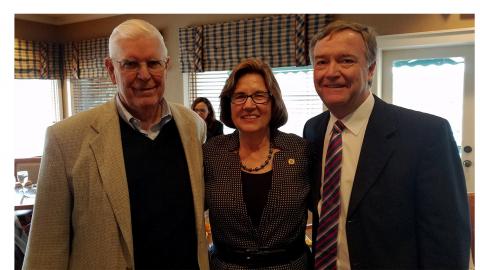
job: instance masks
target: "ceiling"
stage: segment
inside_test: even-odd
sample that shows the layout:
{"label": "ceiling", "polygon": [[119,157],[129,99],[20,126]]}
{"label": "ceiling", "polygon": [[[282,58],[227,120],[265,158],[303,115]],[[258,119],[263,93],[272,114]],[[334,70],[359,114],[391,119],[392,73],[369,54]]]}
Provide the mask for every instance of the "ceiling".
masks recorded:
{"label": "ceiling", "polygon": [[15,18],[25,20],[54,25],[61,25],[74,23],[94,20],[118,15],[120,14],[15,14]]}

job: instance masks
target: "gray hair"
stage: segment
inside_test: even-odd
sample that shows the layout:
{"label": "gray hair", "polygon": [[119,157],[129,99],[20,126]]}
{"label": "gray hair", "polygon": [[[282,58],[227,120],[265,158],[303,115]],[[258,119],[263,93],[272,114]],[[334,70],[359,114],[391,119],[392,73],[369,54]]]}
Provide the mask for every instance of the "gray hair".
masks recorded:
{"label": "gray hair", "polygon": [[309,50],[310,60],[312,64],[314,59],[313,51],[318,41],[335,33],[345,30],[351,30],[360,34],[364,42],[366,50],[366,59],[369,66],[376,61],[377,51],[377,47],[376,38],[377,34],[373,28],[369,26],[365,25],[359,23],[349,22],[339,20],[333,22],[329,24],[320,32],[315,35],[311,40]]}
{"label": "gray hair", "polygon": [[116,51],[117,47],[117,41],[121,39],[133,39],[141,37],[157,38],[160,42],[161,49],[167,57],[168,53],[163,37],[157,28],[152,25],[146,21],[139,19],[131,19],[126,21],[125,21],[113,29],[109,39],[109,56],[113,57]]}

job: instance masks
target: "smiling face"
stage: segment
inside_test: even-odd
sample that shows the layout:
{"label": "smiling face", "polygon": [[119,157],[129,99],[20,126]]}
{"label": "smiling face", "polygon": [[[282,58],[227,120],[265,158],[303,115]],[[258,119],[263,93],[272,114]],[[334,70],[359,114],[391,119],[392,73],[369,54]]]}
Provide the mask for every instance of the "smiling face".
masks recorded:
{"label": "smiling face", "polygon": [[[133,39],[119,39],[116,44],[115,54],[111,58],[107,58],[105,63],[111,79],[114,84],[117,84],[121,101],[131,113],[136,113],[151,109],[159,105],[163,97],[165,89],[166,69],[159,73],[151,74],[145,62],[153,60],[166,60],[168,65],[168,58],[162,48],[158,39],[150,37],[141,37]],[[142,64],[137,72],[122,69],[121,64],[117,61],[134,61]]]}
{"label": "smiling face", "polygon": [[[232,121],[240,133],[250,134],[257,133],[263,135],[269,133],[269,126],[271,118],[272,104],[271,100],[264,104],[256,104],[250,96],[243,104],[231,104],[231,111]],[[255,73],[248,73],[239,78],[234,90],[233,95],[241,93],[245,95],[251,95],[260,92],[269,92],[262,76]]]}
{"label": "smiling face", "polygon": [[366,58],[366,48],[361,35],[355,31],[349,30],[343,30],[332,34],[318,41],[315,46],[313,51],[314,83],[316,90],[324,103],[335,116],[340,119],[351,113],[362,104],[369,94],[369,87],[368,82],[372,80],[375,68],[375,63],[368,65]]}

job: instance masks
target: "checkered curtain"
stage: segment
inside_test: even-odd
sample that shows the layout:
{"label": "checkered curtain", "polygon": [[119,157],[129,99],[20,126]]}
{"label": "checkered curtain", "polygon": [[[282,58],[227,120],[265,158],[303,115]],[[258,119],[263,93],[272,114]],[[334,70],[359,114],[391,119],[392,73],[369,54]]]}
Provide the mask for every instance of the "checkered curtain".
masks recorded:
{"label": "checkered curtain", "polygon": [[308,44],[313,34],[319,31],[330,21],[330,16],[326,15],[310,14],[306,15],[282,15],[251,19],[215,24],[180,28],[179,33],[181,71],[186,72],[196,72],[230,70],[244,58],[253,57],[258,57],[269,63],[271,67],[304,66],[309,64],[308,55]]}
{"label": "checkered curtain", "polygon": [[324,27],[333,20],[331,15],[306,14],[305,17],[306,24],[305,29],[306,36],[305,37],[307,50],[306,51],[307,65],[310,65],[309,56],[309,50],[308,50],[310,43],[311,40],[316,33],[323,31]]}
{"label": "checkered curtain", "polygon": [[[183,73],[188,72],[195,71],[199,72],[203,71],[203,67],[201,64],[203,57],[201,53],[202,46],[203,44],[203,40],[200,40],[199,33],[199,28],[203,28],[203,26],[194,27],[179,28],[180,57],[181,69]],[[194,65],[197,64],[197,66]]]}
{"label": "checkered curtain", "polygon": [[104,63],[104,59],[109,56],[108,49],[108,38],[98,38],[96,39],[86,40],[75,42],[70,42],[65,44],[65,77],[69,78],[79,79],[108,78],[108,73],[105,68]]}
{"label": "checkered curtain", "polygon": [[23,40],[15,38],[14,55],[15,64],[14,68],[15,79],[61,79],[63,75],[63,63],[62,61],[63,45],[59,43]]}

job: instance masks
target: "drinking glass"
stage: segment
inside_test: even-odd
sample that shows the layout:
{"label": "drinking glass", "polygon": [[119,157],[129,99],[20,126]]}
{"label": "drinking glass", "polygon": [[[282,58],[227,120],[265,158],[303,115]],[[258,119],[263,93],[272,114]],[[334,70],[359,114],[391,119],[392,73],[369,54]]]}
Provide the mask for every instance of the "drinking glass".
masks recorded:
{"label": "drinking glass", "polygon": [[28,181],[29,183],[28,175],[28,171],[18,171],[17,174],[17,180],[22,186],[22,190],[25,196],[25,188]]}

